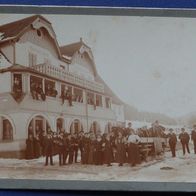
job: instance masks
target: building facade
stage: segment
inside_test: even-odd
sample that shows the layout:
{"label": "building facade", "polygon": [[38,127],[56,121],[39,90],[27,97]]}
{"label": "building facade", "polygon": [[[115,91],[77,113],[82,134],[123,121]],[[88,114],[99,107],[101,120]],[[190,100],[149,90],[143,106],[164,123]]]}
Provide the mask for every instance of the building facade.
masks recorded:
{"label": "building facade", "polygon": [[45,18],[39,15],[35,15],[30,17],[14,22],[0,26],[0,156],[15,156],[25,149],[25,142],[30,131],[36,134],[36,131],[43,130],[47,131],[50,129],[55,132],[62,130],[69,132],[89,131],[100,132],[109,132],[112,126],[120,125],[124,123],[124,111],[123,104],[105,83],[98,74],[91,49],[80,38],[79,42],[59,47],[56,36],[51,23]]}

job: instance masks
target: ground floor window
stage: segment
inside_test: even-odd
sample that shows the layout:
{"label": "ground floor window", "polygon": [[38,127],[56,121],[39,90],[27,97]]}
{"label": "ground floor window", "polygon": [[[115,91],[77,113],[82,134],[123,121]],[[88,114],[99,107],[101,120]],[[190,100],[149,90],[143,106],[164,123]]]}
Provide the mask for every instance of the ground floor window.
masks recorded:
{"label": "ground floor window", "polygon": [[90,130],[90,132],[93,132],[95,134],[100,134],[101,133],[100,124],[99,126],[98,122],[94,121],[91,125]]}
{"label": "ground floor window", "polygon": [[9,120],[3,117],[0,117],[0,127],[2,128],[0,128],[2,131],[2,140],[7,141],[12,141],[13,139],[13,128]]}
{"label": "ground floor window", "polygon": [[48,130],[50,130],[50,127],[48,122],[44,117],[40,116],[37,116],[33,118],[29,124],[28,129],[28,138],[31,134],[34,138],[36,135],[40,135],[48,133]]}
{"label": "ground floor window", "polygon": [[80,131],[83,131],[83,127],[81,122],[77,119],[75,119],[71,124],[70,129],[70,133],[75,134],[79,134]]}
{"label": "ground floor window", "polygon": [[64,119],[62,118],[58,118],[56,123],[57,133],[59,133],[63,131],[64,133],[65,129],[64,124]]}

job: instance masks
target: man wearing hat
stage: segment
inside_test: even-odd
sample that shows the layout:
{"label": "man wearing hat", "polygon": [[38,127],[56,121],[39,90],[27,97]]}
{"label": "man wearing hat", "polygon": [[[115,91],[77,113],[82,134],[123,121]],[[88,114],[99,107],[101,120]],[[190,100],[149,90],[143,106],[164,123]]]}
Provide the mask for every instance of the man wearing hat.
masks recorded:
{"label": "man wearing hat", "polygon": [[185,128],[181,128],[181,132],[179,136],[179,138],[181,142],[183,150],[183,154],[184,156],[187,148],[187,151],[190,155],[189,144],[190,136],[189,135],[185,130]]}
{"label": "man wearing hat", "polygon": [[167,135],[168,141],[172,155],[172,157],[176,157],[176,148],[177,138],[175,133],[174,133],[172,128],[170,128],[169,131],[170,133]]}
{"label": "man wearing hat", "polygon": [[193,142],[194,146],[194,152],[196,155],[196,123],[194,126],[193,124],[193,129],[191,133],[191,138]]}

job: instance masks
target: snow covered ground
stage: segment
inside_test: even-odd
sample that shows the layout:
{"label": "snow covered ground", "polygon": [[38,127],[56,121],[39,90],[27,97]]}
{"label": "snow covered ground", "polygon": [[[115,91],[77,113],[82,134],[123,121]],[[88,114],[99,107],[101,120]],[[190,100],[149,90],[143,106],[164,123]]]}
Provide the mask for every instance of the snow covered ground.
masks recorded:
{"label": "snow covered ground", "polygon": [[0,178],[19,179],[31,179],[64,180],[90,180],[95,181],[99,180],[116,181],[143,181],[166,182],[196,182],[196,155],[193,154],[193,152],[189,155],[183,156],[181,150],[177,152],[177,157],[172,159],[169,151],[163,156],[165,157],[160,157],[154,160],[150,160],[137,166],[133,168],[126,164],[122,167],[120,167],[114,163],[112,167],[108,167],[105,165],[101,166],[87,165],[76,164],[59,167],[58,162],[58,156],[54,157],[55,161],[55,165],[44,167],[44,157],[37,160],[28,160],[6,159],[0,159]]}

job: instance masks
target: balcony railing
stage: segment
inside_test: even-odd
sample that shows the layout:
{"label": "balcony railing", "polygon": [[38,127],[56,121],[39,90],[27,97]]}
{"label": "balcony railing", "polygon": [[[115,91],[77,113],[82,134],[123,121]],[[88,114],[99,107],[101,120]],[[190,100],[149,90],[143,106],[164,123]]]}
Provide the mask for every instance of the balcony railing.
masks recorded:
{"label": "balcony railing", "polygon": [[99,82],[91,81],[87,80],[77,75],[75,75],[60,68],[45,64],[39,64],[37,65],[31,67],[31,68],[39,72],[50,76],[55,78],[60,79],[66,82],[74,84],[84,88],[99,92],[103,93],[104,92],[104,88],[103,84],[97,83]]}

